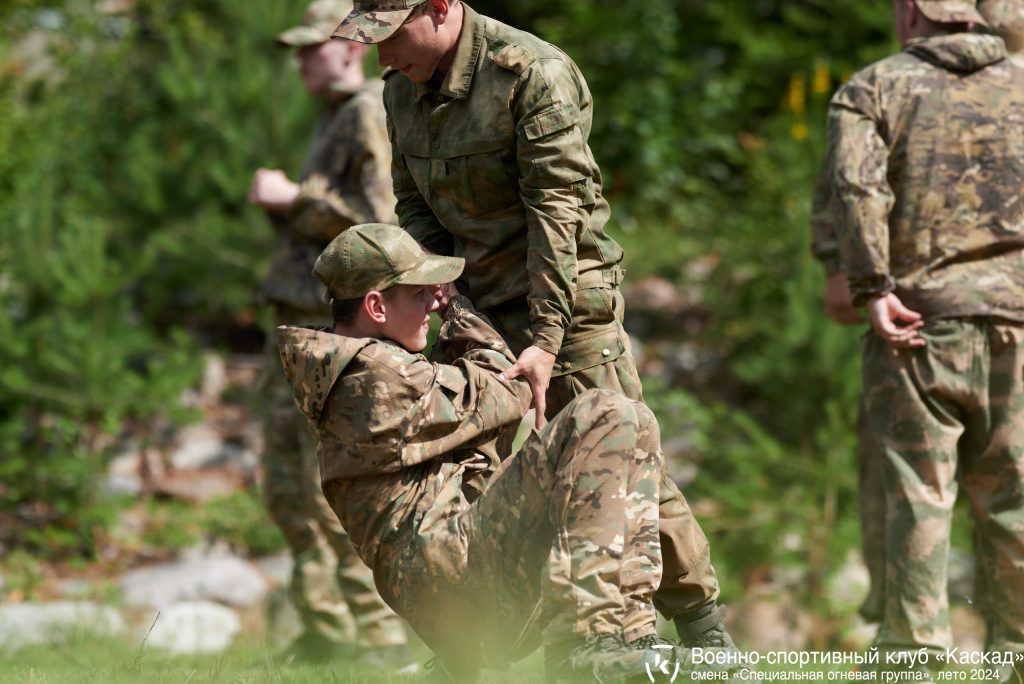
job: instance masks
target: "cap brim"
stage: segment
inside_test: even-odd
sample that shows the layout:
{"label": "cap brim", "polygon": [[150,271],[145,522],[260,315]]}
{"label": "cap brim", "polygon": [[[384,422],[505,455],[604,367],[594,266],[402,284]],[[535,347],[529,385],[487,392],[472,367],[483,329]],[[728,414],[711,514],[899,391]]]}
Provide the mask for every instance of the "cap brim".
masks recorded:
{"label": "cap brim", "polygon": [[428,255],[424,263],[417,268],[403,275],[395,284],[414,285],[440,285],[455,281],[463,272],[465,260],[458,257],[448,257],[433,255]]}
{"label": "cap brim", "polygon": [[922,2],[917,5],[922,14],[929,19],[941,23],[957,23],[970,22],[988,27],[988,23],[973,4],[964,2],[960,0],[944,0],[939,2]]}
{"label": "cap brim", "polygon": [[284,47],[302,47],[321,44],[330,40],[330,34],[329,30],[323,30],[308,26],[299,26],[288,30],[278,35],[275,41],[277,45]]}
{"label": "cap brim", "polygon": [[379,11],[355,10],[345,17],[331,35],[332,38],[339,38],[367,44],[378,43],[388,38],[398,30],[416,7],[411,8],[386,11]]}

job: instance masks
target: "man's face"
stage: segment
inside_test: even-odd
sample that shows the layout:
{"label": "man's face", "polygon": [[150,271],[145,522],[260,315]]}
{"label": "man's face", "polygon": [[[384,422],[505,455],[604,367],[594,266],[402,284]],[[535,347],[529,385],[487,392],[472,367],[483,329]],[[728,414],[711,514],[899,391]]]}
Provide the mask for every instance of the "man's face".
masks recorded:
{"label": "man's face", "polygon": [[429,327],[429,314],[441,308],[438,299],[441,293],[441,285],[395,285],[384,294],[383,302],[385,309],[386,319],[380,330],[383,336],[397,343],[410,352],[420,352],[426,347]]}
{"label": "man's face", "polygon": [[439,39],[439,26],[436,22],[428,1],[415,8],[405,23],[390,37],[377,44],[380,66],[396,69],[414,83],[425,83],[430,80],[445,53],[443,41]]}
{"label": "man's face", "polygon": [[315,96],[321,96],[329,92],[331,85],[339,81],[344,77],[349,58],[350,47],[347,41],[330,40],[320,44],[300,47],[297,56],[300,63],[300,75],[308,92]]}

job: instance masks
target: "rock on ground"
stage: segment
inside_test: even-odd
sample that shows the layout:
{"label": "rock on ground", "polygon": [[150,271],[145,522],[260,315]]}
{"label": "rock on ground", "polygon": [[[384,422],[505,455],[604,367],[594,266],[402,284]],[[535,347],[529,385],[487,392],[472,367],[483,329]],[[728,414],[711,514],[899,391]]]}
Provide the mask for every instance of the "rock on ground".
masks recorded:
{"label": "rock on ground", "polygon": [[88,602],[56,602],[42,604],[30,603],[0,606],[0,650],[13,651],[29,645],[63,643],[76,635],[86,633],[112,637],[121,636],[126,630],[125,621],[117,610]]}
{"label": "rock on ground", "polygon": [[126,605],[137,607],[151,607],[164,608],[184,601],[211,600],[239,607],[250,607],[258,605],[264,600],[269,589],[268,582],[261,572],[248,563],[238,558],[212,558],[148,567],[127,573],[121,580],[121,587]]}
{"label": "rock on ground", "polygon": [[182,602],[160,611],[154,622],[150,621],[146,626],[148,633],[144,637],[146,646],[163,649],[176,653],[210,653],[223,651],[230,646],[234,638],[241,630],[241,623],[237,614],[229,608],[207,601]]}

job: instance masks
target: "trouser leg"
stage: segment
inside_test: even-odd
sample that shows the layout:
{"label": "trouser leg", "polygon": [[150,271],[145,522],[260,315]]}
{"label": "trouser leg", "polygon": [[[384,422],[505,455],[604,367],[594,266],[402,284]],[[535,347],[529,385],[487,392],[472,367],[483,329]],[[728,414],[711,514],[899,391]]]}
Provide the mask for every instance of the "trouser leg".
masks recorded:
{"label": "trouser leg", "polygon": [[862,617],[870,622],[880,622],[884,611],[885,559],[885,502],[883,476],[883,456],[867,416],[863,392],[859,402],[857,427],[858,439],[858,499],[862,555],[869,575],[869,591],[859,610]]}
{"label": "trouser leg", "polygon": [[979,388],[982,398],[968,427],[973,436],[969,448],[962,450],[963,486],[970,499],[975,526],[977,569],[986,594],[981,605],[990,628],[986,645],[990,651],[1024,653],[1024,326],[983,324],[980,329],[988,351],[988,368]]}
{"label": "trouser leg", "polygon": [[[654,632],[655,615],[649,599],[660,581],[657,511],[662,465],[650,410],[618,394],[594,390],[578,397],[541,432],[530,437],[516,458],[504,462],[481,497],[473,504],[466,518],[470,546],[493,560],[500,585],[537,582],[545,621],[544,642],[549,644],[630,630],[629,638]],[[527,570],[507,567],[507,558],[542,558],[542,568]],[[537,544],[546,545],[546,555],[537,555]],[[627,626],[627,602],[631,608]]]}
{"label": "trouser leg", "polygon": [[957,492],[958,441],[965,430],[958,417],[961,411],[956,399],[968,393],[968,383],[958,369],[963,368],[966,340],[955,334],[945,337],[925,334],[929,345],[923,349],[896,351],[875,335],[865,337],[863,373],[869,421],[884,452],[883,472],[886,506],[886,574],[884,619],[877,639],[880,650],[904,651],[924,648],[937,652],[951,646],[947,589],[947,564],[952,514]]}

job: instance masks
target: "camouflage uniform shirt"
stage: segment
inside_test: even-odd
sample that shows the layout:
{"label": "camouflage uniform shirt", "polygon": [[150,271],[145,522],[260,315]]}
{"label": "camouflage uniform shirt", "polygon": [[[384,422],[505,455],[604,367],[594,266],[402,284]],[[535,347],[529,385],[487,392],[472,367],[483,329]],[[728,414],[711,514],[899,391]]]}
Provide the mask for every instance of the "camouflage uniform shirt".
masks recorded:
{"label": "camouflage uniform shirt", "polygon": [[533,344],[557,355],[570,324],[581,274],[598,279],[622,260],[622,248],[603,231],[610,212],[601,192],[601,176],[587,142],[591,127],[592,105],[590,92],[576,65],[561,51],[536,37],[481,16],[465,5],[465,17],[453,64],[440,86],[418,85],[391,71],[386,77],[384,98],[393,150],[393,177],[400,225],[435,253],[465,257],[467,266],[459,285],[483,311],[502,304],[528,299]]}
{"label": "camouflage uniform shirt", "polygon": [[362,559],[373,569],[381,587],[391,586],[390,574],[413,539],[428,543],[434,526],[449,524],[452,503],[480,489],[471,482],[489,471],[495,451],[508,452],[507,448],[494,449],[496,439],[511,438],[533,398],[527,383],[500,381],[496,374],[512,365],[514,357],[494,330],[468,306],[468,301],[459,296],[445,311],[446,320],[437,344],[452,364],[433,363],[384,339],[355,339],[316,329],[282,327],[280,348],[285,371],[316,438],[323,484],[341,480],[347,489],[344,510],[335,510]]}
{"label": "camouflage uniform shirt", "polygon": [[324,108],[300,176],[300,194],[288,214],[274,221],[279,233],[278,243],[263,289],[265,300],[305,311],[324,311],[323,288],[311,273],[317,256],[332,239],[352,225],[370,222],[394,222],[394,199],[389,178],[390,150],[386,136],[379,83],[372,83],[353,93],[340,91]]}
{"label": "camouflage uniform shirt", "polygon": [[892,291],[910,308],[929,318],[994,317],[1024,323],[1024,140],[1024,73],[1007,59],[1003,41],[995,36],[963,33],[912,39],[902,52],[860,71],[833,97],[829,119],[829,174],[843,259],[856,305],[872,297]]}

